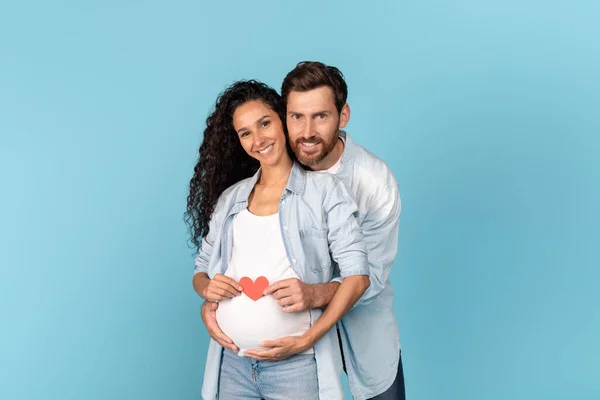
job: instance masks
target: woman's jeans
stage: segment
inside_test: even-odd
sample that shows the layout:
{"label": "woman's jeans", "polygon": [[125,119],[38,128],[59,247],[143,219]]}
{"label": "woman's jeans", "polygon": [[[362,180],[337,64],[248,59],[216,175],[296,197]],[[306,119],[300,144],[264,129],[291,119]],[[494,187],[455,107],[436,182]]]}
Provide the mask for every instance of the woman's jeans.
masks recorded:
{"label": "woman's jeans", "polygon": [[318,384],[315,354],[297,354],[285,360],[276,362],[260,361],[245,357],[240,357],[230,350],[224,349],[222,358],[219,385],[219,400],[318,400]]}

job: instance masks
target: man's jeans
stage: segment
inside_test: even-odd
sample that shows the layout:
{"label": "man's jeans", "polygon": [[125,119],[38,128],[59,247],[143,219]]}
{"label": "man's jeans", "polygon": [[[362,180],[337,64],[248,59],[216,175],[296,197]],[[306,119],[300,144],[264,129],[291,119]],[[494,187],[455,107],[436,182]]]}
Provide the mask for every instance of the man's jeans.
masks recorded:
{"label": "man's jeans", "polygon": [[318,400],[318,384],[316,364],[314,354],[297,354],[285,360],[276,362],[260,361],[245,357],[241,357],[226,348],[223,353],[219,383],[219,400]]}

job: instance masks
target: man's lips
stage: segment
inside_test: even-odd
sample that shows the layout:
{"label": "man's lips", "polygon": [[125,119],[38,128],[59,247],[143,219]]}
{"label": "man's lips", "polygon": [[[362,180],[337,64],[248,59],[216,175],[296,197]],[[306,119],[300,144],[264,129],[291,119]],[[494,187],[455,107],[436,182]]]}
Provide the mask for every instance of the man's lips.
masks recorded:
{"label": "man's lips", "polygon": [[321,145],[321,141],[297,141],[298,146],[303,152],[308,153],[316,153]]}

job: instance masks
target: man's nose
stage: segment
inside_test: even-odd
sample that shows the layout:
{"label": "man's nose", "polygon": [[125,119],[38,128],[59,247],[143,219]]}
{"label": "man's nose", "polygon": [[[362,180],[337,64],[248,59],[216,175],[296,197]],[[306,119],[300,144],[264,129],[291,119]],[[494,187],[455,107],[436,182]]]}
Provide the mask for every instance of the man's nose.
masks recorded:
{"label": "man's nose", "polygon": [[308,119],[305,124],[304,128],[302,131],[302,137],[307,138],[309,138],[315,136],[315,124],[313,120],[312,119]]}

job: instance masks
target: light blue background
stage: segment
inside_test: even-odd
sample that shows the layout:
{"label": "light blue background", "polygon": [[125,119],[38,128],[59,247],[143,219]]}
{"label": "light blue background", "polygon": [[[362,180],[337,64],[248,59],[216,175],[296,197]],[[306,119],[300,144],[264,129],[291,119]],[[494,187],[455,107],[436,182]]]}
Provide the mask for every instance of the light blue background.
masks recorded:
{"label": "light blue background", "polygon": [[600,399],[599,227],[600,139],[600,7],[598,1],[376,1],[355,6],[343,1],[250,2],[150,1],[34,1],[0,2],[0,399],[198,399],[208,339],[199,316],[200,301],[191,288],[193,252],[187,247],[182,213],[204,121],[218,93],[237,78],[259,78],[278,88],[284,76],[300,60],[320,60],[340,67],[348,79],[352,116],[348,130],[355,140],[388,162],[399,180],[402,195],[401,248],[391,276],[396,292],[395,309],[400,322],[408,399],[412,400],[467,399]]}

